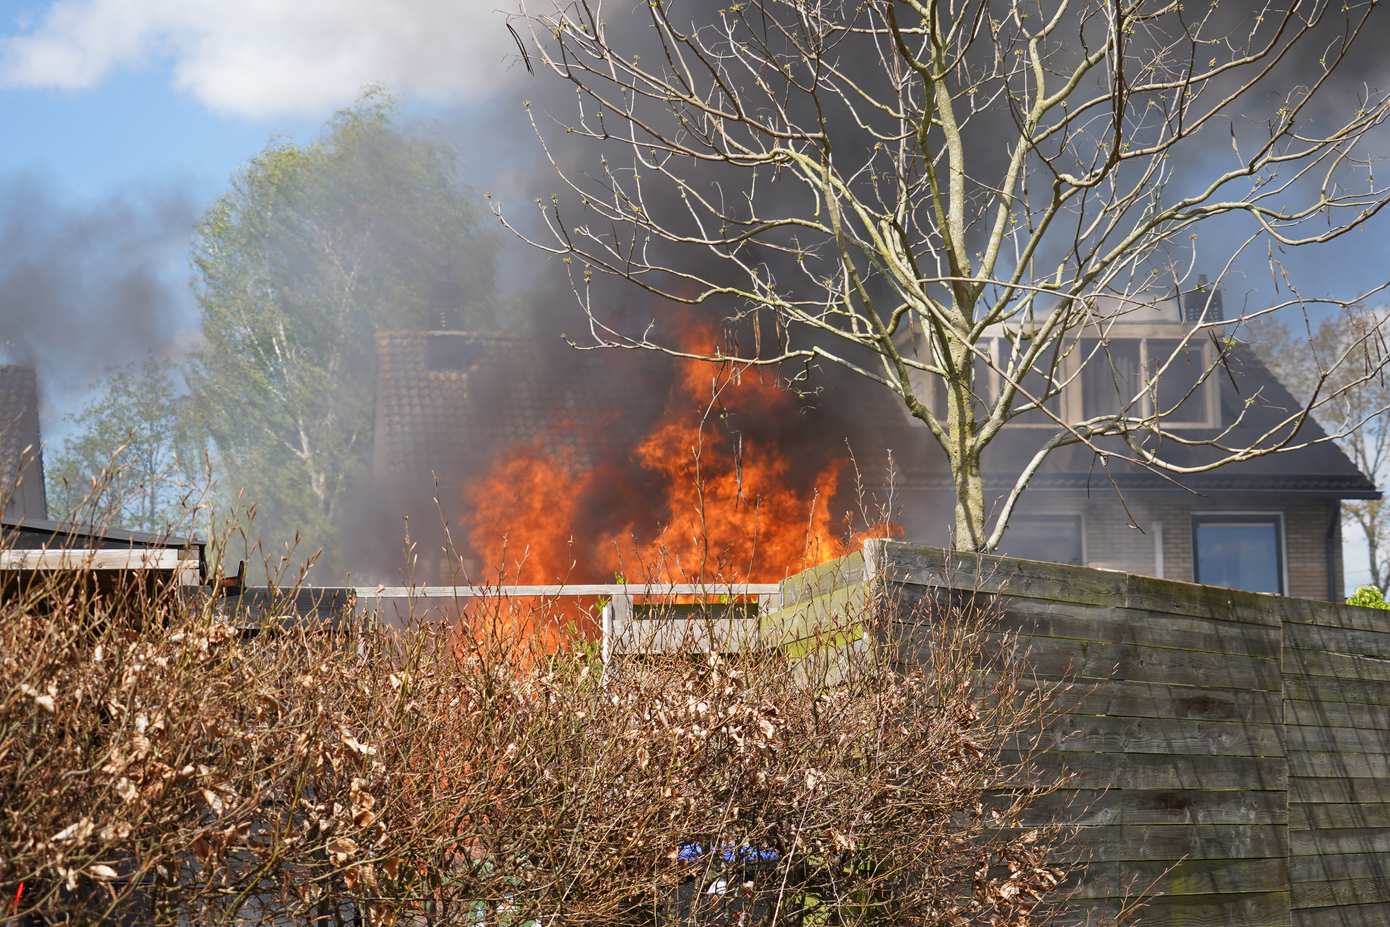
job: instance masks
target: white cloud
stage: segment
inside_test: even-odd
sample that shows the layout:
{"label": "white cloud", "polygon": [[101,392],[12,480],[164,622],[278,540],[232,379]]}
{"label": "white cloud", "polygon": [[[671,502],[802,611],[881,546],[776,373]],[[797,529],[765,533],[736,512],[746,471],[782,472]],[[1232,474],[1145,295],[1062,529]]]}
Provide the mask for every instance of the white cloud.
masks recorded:
{"label": "white cloud", "polygon": [[319,114],[352,101],[366,84],[378,83],[399,94],[439,100],[468,100],[485,98],[517,74],[516,52],[499,9],[512,0],[58,0],[29,27],[0,38],[0,85],[78,89],[92,86],[118,69],[168,64],[178,87],[214,109],[249,116],[291,113]]}

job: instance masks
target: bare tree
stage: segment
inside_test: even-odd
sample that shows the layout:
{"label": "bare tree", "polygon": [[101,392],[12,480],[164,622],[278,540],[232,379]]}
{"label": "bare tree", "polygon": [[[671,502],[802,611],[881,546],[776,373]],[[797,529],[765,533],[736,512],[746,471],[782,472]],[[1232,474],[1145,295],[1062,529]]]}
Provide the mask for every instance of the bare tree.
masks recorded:
{"label": "bare tree", "polygon": [[[1390,422],[1384,413],[1390,406],[1390,384],[1382,370],[1390,345],[1378,334],[1386,323],[1387,310],[1359,308],[1336,314],[1318,323],[1306,319],[1300,327],[1271,323],[1255,326],[1252,339],[1263,360],[1302,403],[1320,389],[1331,358],[1347,358],[1334,375],[1332,401],[1319,404],[1317,419],[1329,433],[1341,435],[1338,443],[1361,471],[1380,484],[1390,473]],[[1343,501],[1343,516],[1363,538],[1368,552],[1370,584],[1384,593],[1390,586],[1390,507],[1381,499]],[[1337,388],[1349,381],[1354,384],[1351,388]]]}
{"label": "bare tree", "polygon": [[[1307,403],[1253,429],[1247,415],[1198,430],[1167,427],[1175,414],[1219,378],[1245,324],[1286,311],[1344,306],[1369,294],[1309,294],[1293,284],[1276,255],[1289,249],[1332,241],[1379,213],[1390,191],[1374,177],[1370,147],[1390,112],[1386,93],[1333,81],[1381,17],[1373,2],[1185,3],[1168,0],[741,0],[722,7],[668,0],[637,4],[574,0],[519,17],[530,32],[525,61],[571,84],[577,110],[553,123],[526,104],[563,191],[539,202],[543,225],[531,228],[494,209],[506,226],[567,262],[596,347],[646,349],[708,359],[661,334],[660,325],[625,331],[590,288],[595,274],[620,277],[673,304],[721,311],[741,336],[715,356],[804,371],[814,364],[840,365],[896,394],[946,453],[955,490],[954,541],[960,548],[993,549],[1015,504],[1041,466],[1060,447],[1083,445],[1105,465],[1123,462],[1172,479],[1341,436],[1310,437],[1299,428],[1310,415],[1379,371],[1332,376],[1361,358],[1356,344],[1329,358]],[[1117,324],[1150,317],[1157,296],[1188,290],[1199,258],[1214,278],[1177,337],[1154,343],[1138,364],[1113,350]],[[997,500],[986,499],[981,455],[1008,424],[1023,418],[1051,428],[1010,475],[1013,485]],[[1223,316],[1210,297],[1246,258],[1264,253],[1285,287],[1279,300]],[[1114,400],[1091,410],[1071,399],[1086,376],[1109,385]],[[594,163],[576,162],[569,139],[583,139],[598,149]]]}

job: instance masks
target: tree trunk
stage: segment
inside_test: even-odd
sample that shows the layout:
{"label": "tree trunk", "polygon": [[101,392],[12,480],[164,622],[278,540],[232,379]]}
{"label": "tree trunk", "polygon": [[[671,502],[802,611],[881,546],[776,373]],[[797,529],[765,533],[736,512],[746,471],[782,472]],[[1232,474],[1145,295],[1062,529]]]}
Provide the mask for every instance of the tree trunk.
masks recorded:
{"label": "tree trunk", "polygon": [[987,538],[985,504],[980,456],[978,409],[974,380],[976,367],[973,352],[963,343],[949,347],[950,359],[946,387],[948,395],[947,424],[947,453],[951,466],[955,493],[953,526],[951,543],[956,550],[978,551],[984,548]]}

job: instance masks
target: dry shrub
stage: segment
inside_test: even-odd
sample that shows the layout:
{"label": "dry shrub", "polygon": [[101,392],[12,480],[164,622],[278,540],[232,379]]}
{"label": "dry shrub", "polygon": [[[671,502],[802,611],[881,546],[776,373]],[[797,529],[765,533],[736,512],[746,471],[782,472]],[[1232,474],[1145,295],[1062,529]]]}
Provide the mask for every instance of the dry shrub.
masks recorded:
{"label": "dry shrub", "polygon": [[537,657],[496,629],[515,627],[513,620],[394,629],[347,616],[248,629],[210,603],[144,587],[99,590],[79,575],[56,578],[0,603],[0,797],[0,904],[21,923],[454,924],[1029,924],[1059,892],[1064,828],[1023,826],[1029,805],[1056,788],[1031,770],[1032,745],[1050,710],[1046,696],[1021,683],[1025,667],[1011,641],[994,633],[992,610],[977,603],[924,614],[909,662],[869,613],[845,617],[870,636],[835,659],[833,686],[805,659],[793,666],[782,653],[709,654],[694,650],[605,666],[584,645]]}

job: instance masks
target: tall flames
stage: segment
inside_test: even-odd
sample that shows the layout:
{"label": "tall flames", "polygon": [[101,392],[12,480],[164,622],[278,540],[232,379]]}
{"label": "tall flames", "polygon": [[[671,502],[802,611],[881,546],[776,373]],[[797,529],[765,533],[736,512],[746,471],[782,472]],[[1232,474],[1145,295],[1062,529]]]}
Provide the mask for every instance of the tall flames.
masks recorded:
{"label": "tall flames", "polygon": [[[628,450],[644,478],[640,487],[607,486],[613,469],[585,458],[574,421],[556,421],[547,433],[502,451],[484,476],[467,487],[465,526],[470,546],[489,582],[536,584],[627,582],[776,582],[791,573],[850,551],[856,542],[833,505],[848,461],[840,454],[808,471],[806,460],[792,461],[775,440],[741,434],[723,423],[797,416],[796,398],[768,375],[727,363],[682,361],[660,417]],[[594,509],[597,498],[602,517],[581,517]],[[709,338],[706,331],[690,337]]]}

